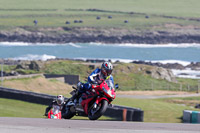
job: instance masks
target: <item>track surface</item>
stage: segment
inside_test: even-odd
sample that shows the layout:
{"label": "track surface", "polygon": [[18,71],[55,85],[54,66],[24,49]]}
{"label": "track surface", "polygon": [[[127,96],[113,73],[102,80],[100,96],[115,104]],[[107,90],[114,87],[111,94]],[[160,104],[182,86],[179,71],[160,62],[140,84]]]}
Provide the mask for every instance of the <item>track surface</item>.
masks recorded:
{"label": "track surface", "polygon": [[117,133],[200,133],[200,125],[198,124],[187,124],[179,123],[181,124],[169,123],[155,123],[133,122],[111,121],[100,121],[78,120],[55,120],[51,119],[33,118],[16,118],[0,117],[0,133],[53,133],[57,132],[72,133],[100,133],[105,132],[110,133],[108,132]]}

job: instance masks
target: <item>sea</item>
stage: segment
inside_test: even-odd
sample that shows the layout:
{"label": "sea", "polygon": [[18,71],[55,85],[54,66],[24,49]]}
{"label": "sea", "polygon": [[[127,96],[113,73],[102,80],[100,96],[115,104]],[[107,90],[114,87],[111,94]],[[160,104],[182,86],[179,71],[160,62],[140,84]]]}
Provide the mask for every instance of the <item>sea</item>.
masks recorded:
{"label": "sea", "polygon": [[[35,43],[13,42],[0,42],[0,59],[27,60],[41,60],[45,61],[49,59],[63,58],[72,59],[80,59],[85,60],[87,59],[112,60],[113,62],[118,61],[127,63],[134,61],[141,61],[167,63],[178,63],[186,66],[192,62],[200,62],[200,44],[158,44],[154,45],[150,44],[113,44],[91,43],[69,43],[63,44],[41,43]],[[199,71],[194,72],[191,70],[191,73],[196,73],[200,75]],[[175,69],[174,74],[178,73]]]}

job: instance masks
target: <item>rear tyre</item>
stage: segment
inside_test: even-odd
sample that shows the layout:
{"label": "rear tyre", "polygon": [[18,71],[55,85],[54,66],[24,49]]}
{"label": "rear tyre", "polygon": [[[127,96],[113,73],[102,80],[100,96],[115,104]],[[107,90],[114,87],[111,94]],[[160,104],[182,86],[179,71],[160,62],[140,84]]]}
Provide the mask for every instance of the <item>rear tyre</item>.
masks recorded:
{"label": "rear tyre", "polygon": [[102,100],[97,106],[95,109],[93,104],[93,107],[90,108],[88,112],[88,118],[91,120],[96,120],[102,116],[106,110],[108,106],[108,101],[106,100]]}

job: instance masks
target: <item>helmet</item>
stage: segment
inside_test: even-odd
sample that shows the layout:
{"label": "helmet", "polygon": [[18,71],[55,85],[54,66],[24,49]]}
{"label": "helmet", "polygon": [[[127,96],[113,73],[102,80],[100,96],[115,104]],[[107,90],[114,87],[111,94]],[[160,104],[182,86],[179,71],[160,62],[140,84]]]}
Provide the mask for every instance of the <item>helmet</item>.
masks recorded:
{"label": "helmet", "polygon": [[113,67],[111,63],[109,62],[104,62],[101,67],[101,73],[103,74],[104,78],[107,78],[108,75],[109,77],[112,72],[113,68]]}
{"label": "helmet", "polygon": [[64,103],[64,96],[62,95],[58,95],[56,99],[57,104],[60,105]]}

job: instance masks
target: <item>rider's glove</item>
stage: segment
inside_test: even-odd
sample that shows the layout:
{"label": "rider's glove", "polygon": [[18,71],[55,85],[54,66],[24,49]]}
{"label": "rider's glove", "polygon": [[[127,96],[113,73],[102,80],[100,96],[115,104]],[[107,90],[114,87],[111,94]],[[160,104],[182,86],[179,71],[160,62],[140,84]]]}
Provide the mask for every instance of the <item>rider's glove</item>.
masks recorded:
{"label": "rider's glove", "polygon": [[91,83],[97,85],[99,83],[96,81],[94,81]]}
{"label": "rider's glove", "polygon": [[99,85],[105,80],[103,79],[101,79],[97,81]]}

